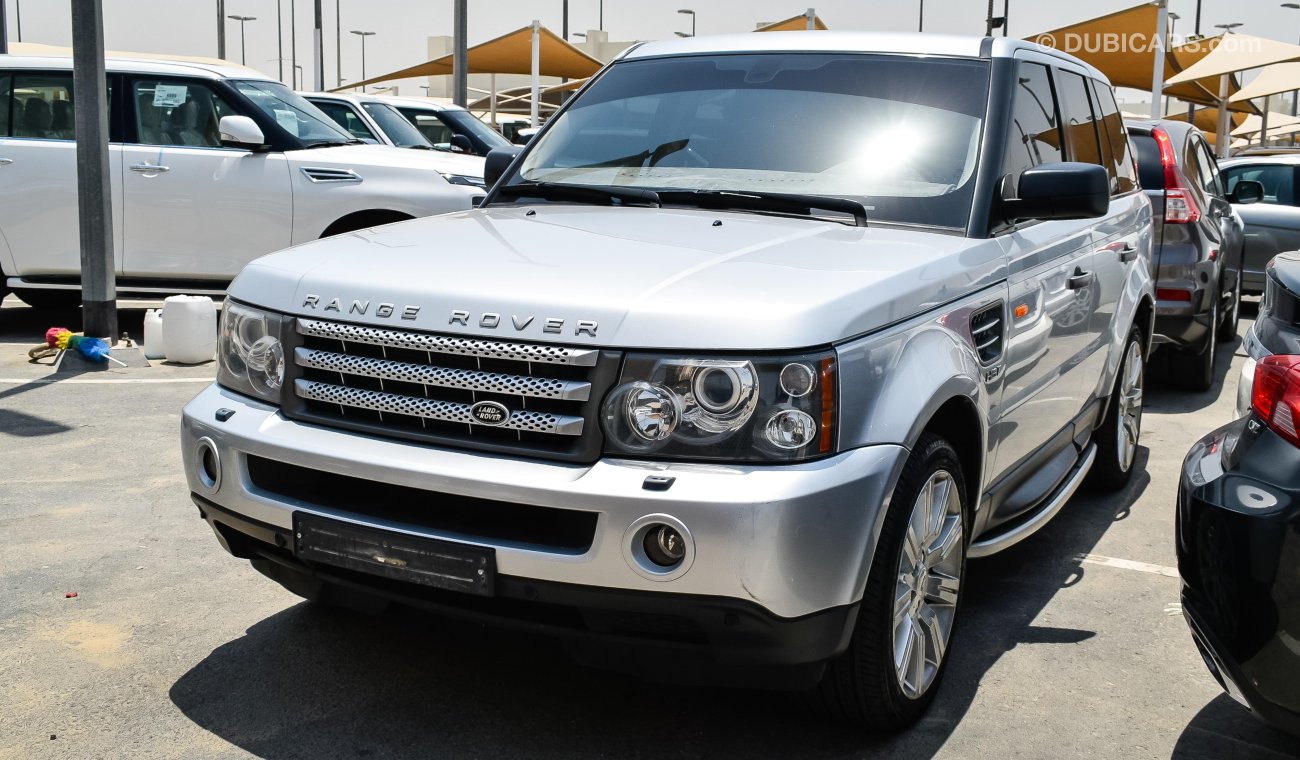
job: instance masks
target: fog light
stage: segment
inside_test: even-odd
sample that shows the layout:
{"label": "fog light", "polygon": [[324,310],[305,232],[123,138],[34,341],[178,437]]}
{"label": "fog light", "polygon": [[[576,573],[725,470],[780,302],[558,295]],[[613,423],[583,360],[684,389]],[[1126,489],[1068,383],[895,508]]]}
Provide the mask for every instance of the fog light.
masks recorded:
{"label": "fog light", "polygon": [[651,526],[644,537],[643,547],[647,557],[655,564],[662,567],[671,567],[678,564],[685,557],[686,547],[685,542],[680,533],[672,527],[667,525]]}
{"label": "fog light", "polygon": [[204,437],[197,442],[195,468],[197,477],[201,485],[210,492],[214,492],[219,488],[221,476],[220,458],[215,445],[211,439]]}

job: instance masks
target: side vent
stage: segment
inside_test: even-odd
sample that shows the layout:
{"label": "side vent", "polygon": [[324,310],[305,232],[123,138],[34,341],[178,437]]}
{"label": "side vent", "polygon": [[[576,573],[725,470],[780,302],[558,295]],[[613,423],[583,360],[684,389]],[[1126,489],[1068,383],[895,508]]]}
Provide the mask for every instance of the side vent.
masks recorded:
{"label": "side vent", "polygon": [[348,169],[340,169],[317,167],[301,167],[302,174],[313,183],[360,183],[363,179],[355,172]]}
{"label": "side vent", "polygon": [[1003,305],[1000,301],[977,312],[971,317],[970,328],[973,343],[982,363],[987,365],[992,363],[1002,356],[1004,330]]}

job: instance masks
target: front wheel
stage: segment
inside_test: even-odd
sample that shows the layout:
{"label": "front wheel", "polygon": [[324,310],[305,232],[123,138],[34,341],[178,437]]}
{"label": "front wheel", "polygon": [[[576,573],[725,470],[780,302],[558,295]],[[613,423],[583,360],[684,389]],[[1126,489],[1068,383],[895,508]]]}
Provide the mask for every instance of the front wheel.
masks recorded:
{"label": "front wheel", "polygon": [[1142,332],[1135,325],[1130,331],[1122,356],[1121,362],[1104,420],[1096,435],[1097,456],[1089,475],[1089,483],[1100,490],[1115,491],[1125,486],[1131,477],[1140,435],[1143,405],[1144,369]]}
{"label": "front wheel", "polygon": [[847,650],[830,663],[814,695],[823,708],[844,720],[887,733],[904,729],[918,720],[934,698],[948,659],[947,655],[959,607],[966,556],[966,495],[959,459],[949,442],[926,432],[915,447],[894,490],[868,577],[855,629]]}

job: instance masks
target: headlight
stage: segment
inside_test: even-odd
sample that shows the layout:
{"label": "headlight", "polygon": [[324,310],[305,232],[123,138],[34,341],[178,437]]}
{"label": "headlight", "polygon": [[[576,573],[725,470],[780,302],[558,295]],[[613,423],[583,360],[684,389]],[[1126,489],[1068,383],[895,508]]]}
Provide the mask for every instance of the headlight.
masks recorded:
{"label": "headlight", "polygon": [[485,188],[485,182],[483,177],[479,177],[449,173],[441,173],[444,178],[451,184],[456,185],[471,186],[481,188]]}
{"label": "headlight", "polygon": [[280,337],[283,318],[279,315],[235,303],[227,299],[223,307],[218,348],[218,384],[228,388],[278,405],[285,372],[285,357]]}
{"label": "headlight", "polygon": [[832,351],[799,356],[727,359],[662,357],[640,354],[628,355],[618,384],[604,400],[601,422],[607,439],[606,452],[614,455],[735,461],[797,461],[831,453],[834,447],[835,359]]}

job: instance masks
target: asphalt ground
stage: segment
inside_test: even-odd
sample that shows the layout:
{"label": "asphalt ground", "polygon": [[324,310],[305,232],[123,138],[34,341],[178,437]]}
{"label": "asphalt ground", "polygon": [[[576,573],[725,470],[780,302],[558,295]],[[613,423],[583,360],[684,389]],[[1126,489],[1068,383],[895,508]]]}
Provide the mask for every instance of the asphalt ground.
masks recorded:
{"label": "asphalt ground", "polygon": [[[1300,743],[1263,726],[1222,693],[1198,657],[1179,611],[1172,529],[1177,472],[1190,443],[1231,418],[1240,361],[1240,341],[1219,347],[1219,378],[1211,392],[1192,394],[1149,383],[1138,474],[1124,493],[1103,497],[1082,493],[1042,532],[1001,555],[969,564],[965,603],[942,692],[925,720],[902,737],[875,737],[829,722],[782,693],[660,686],[578,667],[553,642],[396,610],[375,618],[323,611],[301,601],[222,551],[188,499],[178,448],[179,411],[215,368],[166,366],[55,377],[24,354],[53,323],[76,327],[77,315],[35,311],[10,296],[0,310],[0,758],[654,757],[943,758],[1278,758],[1300,756]],[[139,338],[142,309],[123,310],[122,327]]]}

